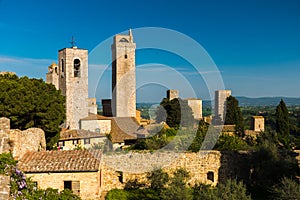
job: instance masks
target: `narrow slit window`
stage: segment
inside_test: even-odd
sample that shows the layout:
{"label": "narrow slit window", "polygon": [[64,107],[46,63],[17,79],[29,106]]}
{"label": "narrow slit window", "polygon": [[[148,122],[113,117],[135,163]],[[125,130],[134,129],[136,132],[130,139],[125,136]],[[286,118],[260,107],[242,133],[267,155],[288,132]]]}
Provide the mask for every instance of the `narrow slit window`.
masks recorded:
{"label": "narrow slit window", "polygon": [[61,59],[61,72],[64,72],[64,61],[65,60]]}

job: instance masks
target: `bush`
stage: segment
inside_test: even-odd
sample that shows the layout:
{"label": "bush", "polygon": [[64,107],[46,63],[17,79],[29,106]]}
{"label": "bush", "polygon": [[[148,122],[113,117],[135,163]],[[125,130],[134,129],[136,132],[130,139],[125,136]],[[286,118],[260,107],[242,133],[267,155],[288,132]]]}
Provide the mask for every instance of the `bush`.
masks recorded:
{"label": "bush", "polygon": [[274,187],[273,192],[272,190],[274,200],[299,200],[300,196],[300,184],[296,182],[291,179],[284,177],[277,186]]}

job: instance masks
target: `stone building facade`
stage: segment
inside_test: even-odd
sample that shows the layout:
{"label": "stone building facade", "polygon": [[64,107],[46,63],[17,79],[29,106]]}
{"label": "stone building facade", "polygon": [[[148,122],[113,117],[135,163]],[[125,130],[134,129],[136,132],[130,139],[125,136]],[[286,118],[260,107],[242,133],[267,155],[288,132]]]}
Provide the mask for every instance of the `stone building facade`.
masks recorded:
{"label": "stone building facade", "polygon": [[186,99],[188,103],[189,106],[191,107],[193,114],[194,119],[202,119],[202,100],[200,99],[193,98],[189,98],[187,99]]}
{"label": "stone building facade", "polygon": [[56,88],[61,90],[62,94],[66,97],[66,117],[65,128],[72,129],[79,129],[79,123],[81,118],[87,117],[89,112],[92,113],[97,114],[97,108],[96,99],[94,98],[88,99],[88,51],[84,49],[80,49],[75,46],[71,48],[66,48],[59,50],[58,55],[58,66],[54,64],[48,67],[48,72],[46,75],[46,82],[55,85]]}
{"label": "stone building facade", "polygon": [[130,29],[128,35],[114,35],[113,43],[111,47],[112,51],[112,113],[114,117],[136,117],[136,83],[135,60],[135,53],[136,45],[133,41],[133,35]]}
{"label": "stone building facade", "polygon": [[256,132],[263,132],[265,130],[264,125],[265,125],[264,121],[264,117],[262,116],[252,116],[251,125],[251,130],[254,130]]}
{"label": "stone building facade", "polygon": [[51,187],[59,190],[70,189],[74,192],[72,193],[79,195],[83,199],[99,199],[101,194],[101,173],[100,169],[101,155],[101,150],[71,150],[67,151],[55,151],[33,152],[27,152],[19,162],[19,168],[26,173],[27,176],[31,177],[32,181],[36,182],[39,188],[44,189]]}
{"label": "stone building facade", "polygon": [[231,90],[219,90],[215,91],[215,106],[214,113],[215,111],[215,116],[220,116],[221,118],[221,120],[225,120],[226,105],[225,105],[227,97],[229,97],[231,94]]}

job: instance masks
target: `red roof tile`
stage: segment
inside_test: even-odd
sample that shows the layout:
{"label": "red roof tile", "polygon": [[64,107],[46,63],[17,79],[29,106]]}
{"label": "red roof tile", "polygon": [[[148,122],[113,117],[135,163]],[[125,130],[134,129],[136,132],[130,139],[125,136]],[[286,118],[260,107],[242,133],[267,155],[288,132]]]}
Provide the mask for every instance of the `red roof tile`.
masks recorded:
{"label": "red roof tile", "polygon": [[20,169],[25,172],[41,172],[39,173],[46,172],[67,172],[94,171],[98,171],[100,167],[101,156],[102,156],[101,150],[70,150],[68,151],[49,151],[31,152],[27,152],[18,163]]}

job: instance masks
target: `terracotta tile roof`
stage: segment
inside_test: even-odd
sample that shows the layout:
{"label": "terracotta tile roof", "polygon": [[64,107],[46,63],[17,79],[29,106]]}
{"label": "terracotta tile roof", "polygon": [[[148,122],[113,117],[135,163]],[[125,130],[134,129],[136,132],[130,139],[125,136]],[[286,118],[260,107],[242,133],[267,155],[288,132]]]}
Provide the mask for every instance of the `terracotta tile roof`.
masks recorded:
{"label": "terracotta tile roof", "polygon": [[60,135],[60,140],[79,139],[86,138],[102,137],[105,137],[106,135],[99,133],[86,130],[78,129],[80,130],[66,130],[61,132]]}
{"label": "terracotta tile roof", "polygon": [[113,117],[111,123],[111,138],[113,143],[120,143],[125,141],[126,140],[130,140],[137,139],[137,135],[136,133],[140,126],[134,117]]}
{"label": "terracotta tile roof", "polygon": [[108,117],[96,114],[90,113],[89,112],[89,116],[81,119],[82,120],[109,120],[113,117]]}
{"label": "terracotta tile roof", "polygon": [[18,167],[25,172],[41,173],[44,172],[69,172],[98,171],[100,167],[101,157],[102,155],[101,150],[69,150],[67,151],[49,151],[31,152],[27,152],[18,163]]}

